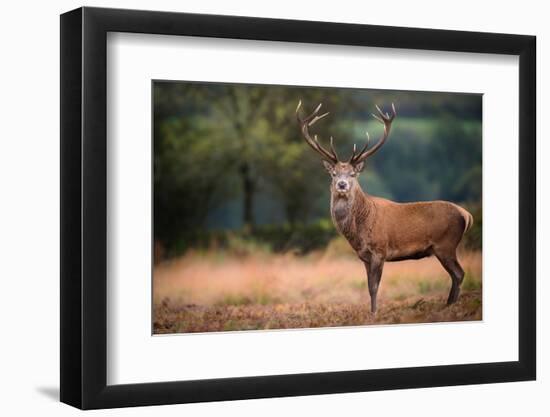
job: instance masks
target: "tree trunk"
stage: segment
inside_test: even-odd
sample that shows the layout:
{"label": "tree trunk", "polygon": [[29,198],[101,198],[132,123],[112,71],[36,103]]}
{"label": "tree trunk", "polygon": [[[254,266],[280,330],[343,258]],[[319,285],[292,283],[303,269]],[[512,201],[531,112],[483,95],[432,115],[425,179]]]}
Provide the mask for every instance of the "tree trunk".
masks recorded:
{"label": "tree trunk", "polygon": [[254,226],[254,207],[253,200],[255,189],[255,183],[252,177],[251,173],[250,166],[247,162],[243,162],[240,167],[240,171],[243,184],[243,217],[244,229],[247,233],[252,231]]}

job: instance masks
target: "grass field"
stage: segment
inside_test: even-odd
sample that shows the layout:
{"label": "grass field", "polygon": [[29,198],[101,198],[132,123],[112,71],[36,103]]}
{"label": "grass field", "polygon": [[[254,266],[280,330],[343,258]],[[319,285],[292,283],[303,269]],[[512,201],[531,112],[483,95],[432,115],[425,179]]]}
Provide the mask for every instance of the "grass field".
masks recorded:
{"label": "grass field", "polygon": [[323,327],[380,324],[480,320],[482,316],[481,252],[463,252],[459,257],[466,273],[459,302],[449,308],[445,304],[450,285],[450,278],[435,258],[393,263],[386,263],[378,296],[378,311],[375,317],[371,314],[366,275],[363,264],[346,250],[344,244],[337,239],[326,250],[303,256],[262,252],[249,256],[236,256],[223,252],[189,252],[183,257],[160,264],[154,269],[153,325],[155,334],[170,333]]}

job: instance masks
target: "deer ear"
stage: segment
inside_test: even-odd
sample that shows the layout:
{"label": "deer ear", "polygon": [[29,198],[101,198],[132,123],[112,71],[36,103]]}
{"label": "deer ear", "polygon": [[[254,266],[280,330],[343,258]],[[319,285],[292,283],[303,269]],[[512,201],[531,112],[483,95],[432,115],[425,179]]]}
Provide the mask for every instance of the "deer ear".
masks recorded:
{"label": "deer ear", "polygon": [[354,169],[357,174],[361,172],[364,168],[364,161],[362,161],[354,165]]}
{"label": "deer ear", "polygon": [[331,163],[331,162],[324,160],[322,160],[324,166],[327,171],[332,175],[334,171],[334,164]]}

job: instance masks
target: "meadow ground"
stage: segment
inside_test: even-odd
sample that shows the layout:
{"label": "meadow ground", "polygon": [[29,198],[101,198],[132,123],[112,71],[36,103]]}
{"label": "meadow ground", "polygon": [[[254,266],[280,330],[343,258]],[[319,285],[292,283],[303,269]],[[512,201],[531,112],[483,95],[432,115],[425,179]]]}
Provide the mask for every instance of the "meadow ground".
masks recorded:
{"label": "meadow ground", "polygon": [[378,312],[374,317],[370,312],[370,300],[364,266],[356,257],[336,249],[331,245],[324,251],[306,255],[258,253],[251,256],[236,256],[222,252],[189,252],[183,257],[155,266],[153,281],[153,329],[156,334],[171,333],[325,327],[378,324],[481,320],[482,316],[481,252],[463,252],[459,256],[466,273],[459,301],[448,308],[445,304],[450,286],[450,278],[435,258],[393,263],[386,263],[378,296]]}

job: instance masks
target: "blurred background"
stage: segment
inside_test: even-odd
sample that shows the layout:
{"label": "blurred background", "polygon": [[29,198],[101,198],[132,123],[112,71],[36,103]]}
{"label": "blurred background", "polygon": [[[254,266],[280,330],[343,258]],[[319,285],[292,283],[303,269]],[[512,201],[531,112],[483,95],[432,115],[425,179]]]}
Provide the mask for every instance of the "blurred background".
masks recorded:
{"label": "blurred background", "polygon": [[[388,142],[368,161],[359,181],[366,192],[401,202],[443,199],[461,204],[474,215],[474,228],[466,235],[461,249],[470,255],[477,253],[473,290],[481,288],[482,204],[482,96],[475,94],[208,83],[155,81],[153,85],[154,125],[154,222],[155,298],[158,305],[167,307],[174,302],[206,305],[223,304],[224,298],[228,305],[256,305],[259,301],[252,295],[242,295],[238,289],[223,291],[223,296],[200,300],[201,288],[191,289],[192,271],[185,270],[196,261],[200,264],[217,259],[228,272],[231,261],[264,257],[264,266],[282,256],[287,266],[320,256],[324,260],[354,257],[346,241],[338,237],[330,218],[330,179],[323,167],[319,156],[305,143],[298,130],[295,113],[298,101],[302,100],[304,110],[309,113],[321,102],[330,115],[311,127],[325,146],[332,135],[340,158],[348,158],[354,143],[364,144],[368,130],[373,144],[382,132],[382,126],[371,116],[377,104],[388,111],[393,101],[398,113]],[[345,273],[353,276],[360,292],[366,282],[362,264],[354,259],[360,269]],[[431,293],[434,285],[412,283],[410,294],[423,288],[426,294]],[[275,300],[265,300],[263,305],[284,303],[293,297],[287,294]],[[448,277],[441,281],[439,292],[447,291]],[[319,301],[319,298],[303,296],[297,302]],[[436,264],[437,277],[446,277],[445,272]],[[235,276],[244,277],[242,263]],[[247,286],[258,286],[254,278]],[[223,285],[219,282],[211,286],[220,289]],[[199,277],[197,282],[205,283],[208,279]],[[218,274],[209,270],[208,276]]]}
{"label": "blurred background", "polygon": [[[371,117],[375,104],[387,109],[394,101],[398,111],[389,140],[377,154],[369,160],[360,180],[364,190],[371,194],[402,202],[441,199],[464,203],[473,211],[481,210],[482,174],[481,117],[481,95],[348,89],[168,82],[154,82],[154,235],[163,257],[177,256],[192,248],[209,246],[214,238],[223,245],[225,232],[254,238],[277,250],[295,249],[304,252],[325,244],[334,234],[329,211],[329,178],[321,164],[319,156],[306,145],[299,132],[295,117],[295,108],[301,98],[306,111],[311,111],[321,102],[330,115],[312,127],[327,147],[328,135],[333,135],[338,153],[344,159],[350,154],[354,142],[363,145],[368,129],[373,143],[381,132],[381,125]],[[482,241],[469,243],[480,247]],[[481,225],[477,214],[476,225]]]}

